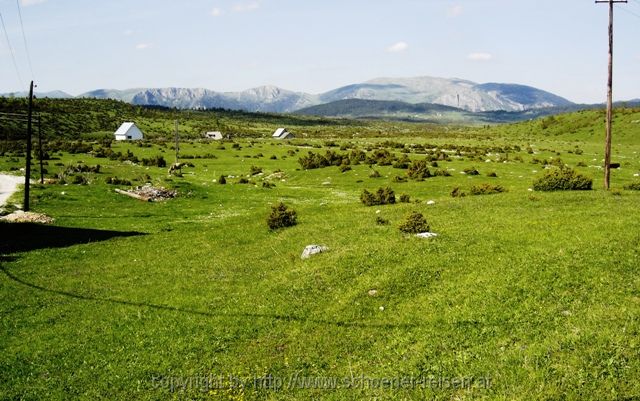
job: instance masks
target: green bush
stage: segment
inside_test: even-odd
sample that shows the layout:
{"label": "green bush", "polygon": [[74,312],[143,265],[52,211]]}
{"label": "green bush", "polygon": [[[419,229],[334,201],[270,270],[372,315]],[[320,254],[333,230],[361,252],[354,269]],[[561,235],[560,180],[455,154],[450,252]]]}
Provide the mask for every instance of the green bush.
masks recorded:
{"label": "green bush", "polygon": [[388,225],[390,224],[389,220],[383,218],[379,216],[377,216],[376,219],[376,224],[379,225]]}
{"label": "green bush", "polygon": [[289,208],[282,202],[277,205],[271,207],[271,212],[267,219],[267,224],[270,230],[274,230],[287,227],[293,226],[297,224],[297,213],[292,209]]}
{"label": "green bush", "polygon": [[218,183],[222,185],[226,184],[227,182],[225,175],[221,175],[218,180]]}
{"label": "green bush", "polygon": [[364,189],[360,197],[361,202],[365,205],[368,206],[394,204],[396,203],[395,193],[391,188],[387,187],[388,188],[379,188],[376,193],[372,193]]}
{"label": "green bush", "polygon": [[110,185],[125,185],[130,186],[132,185],[130,180],[124,179],[119,178],[114,176],[115,177],[107,177],[105,180],[106,183]]}
{"label": "green bush", "polygon": [[427,164],[427,160],[416,160],[411,163],[408,167],[407,175],[412,179],[417,180],[423,180],[432,176]]}
{"label": "green bush", "polygon": [[376,170],[372,170],[370,174],[369,175],[370,178],[377,178],[381,177],[381,174]]}
{"label": "green bush", "polygon": [[459,187],[454,187],[450,194],[450,195],[455,198],[458,197],[465,197],[466,195],[466,193],[462,191]]}
{"label": "green bush", "polygon": [[400,224],[399,229],[402,232],[410,234],[416,234],[430,231],[430,227],[425,218],[422,214],[416,211],[414,211],[407,215],[404,221]]}
{"label": "green bush", "polygon": [[399,199],[401,203],[410,203],[410,195],[406,194],[401,194]]}
{"label": "green bush", "polygon": [[591,190],[592,186],[593,180],[581,174],[570,168],[564,167],[547,170],[542,177],[534,181],[533,185],[533,189],[537,191],[548,191],[571,190]]}
{"label": "green bush", "polygon": [[255,166],[252,165],[250,168],[250,175],[252,176],[260,174],[264,171],[263,170],[261,167]]}
{"label": "green bush", "polygon": [[625,186],[624,187],[625,190],[639,190],[640,192],[640,182],[636,182],[629,184]]}
{"label": "green bush", "polygon": [[464,173],[468,175],[475,176],[480,175],[479,171],[474,167],[472,167],[464,169]]}
{"label": "green bush", "polygon": [[163,168],[167,166],[167,163],[165,159],[160,154],[149,159],[143,158],[142,161],[142,165],[145,166],[152,166],[161,167]]}
{"label": "green bush", "polygon": [[494,185],[485,183],[483,184],[475,185],[471,187],[470,192],[471,195],[485,195],[501,193],[506,191],[506,189],[499,185]]}

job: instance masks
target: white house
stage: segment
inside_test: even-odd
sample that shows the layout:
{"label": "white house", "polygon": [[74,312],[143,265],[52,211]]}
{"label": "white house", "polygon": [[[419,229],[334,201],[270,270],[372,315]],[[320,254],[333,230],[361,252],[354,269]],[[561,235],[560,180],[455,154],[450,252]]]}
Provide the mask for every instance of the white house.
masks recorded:
{"label": "white house", "polygon": [[271,138],[278,139],[293,139],[294,135],[284,128],[278,128],[274,133]]}
{"label": "white house", "polygon": [[207,139],[218,140],[222,140],[223,138],[223,137],[222,133],[218,131],[213,131],[215,132],[206,132],[204,136]]}
{"label": "white house", "polygon": [[143,140],[143,134],[141,130],[132,122],[124,122],[118,129],[114,134],[115,136],[115,140]]}

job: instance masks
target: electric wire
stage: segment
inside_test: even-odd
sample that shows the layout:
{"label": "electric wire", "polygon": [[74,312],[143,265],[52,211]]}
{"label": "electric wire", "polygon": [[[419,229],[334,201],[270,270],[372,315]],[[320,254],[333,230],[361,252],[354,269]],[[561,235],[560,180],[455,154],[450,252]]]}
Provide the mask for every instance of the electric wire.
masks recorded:
{"label": "electric wire", "polygon": [[32,65],[31,58],[25,32],[24,27],[21,11],[20,0],[16,0],[20,25],[26,53],[32,80],[35,80],[35,74],[34,74]]}
{"label": "electric wire", "polygon": [[23,82],[23,80],[19,71],[18,64],[17,64],[14,52],[10,42],[9,36],[7,32],[3,17],[2,18],[2,13],[0,13],[0,22],[2,26],[7,44],[13,63],[18,79],[20,86],[20,87],[24,87]]}

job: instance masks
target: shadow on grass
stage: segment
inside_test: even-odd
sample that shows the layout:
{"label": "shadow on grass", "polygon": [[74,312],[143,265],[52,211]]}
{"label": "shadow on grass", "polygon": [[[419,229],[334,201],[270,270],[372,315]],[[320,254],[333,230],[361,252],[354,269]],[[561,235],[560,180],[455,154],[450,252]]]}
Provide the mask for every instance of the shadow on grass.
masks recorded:
{"label": "shadow on grass", "polygon": [[128,237],[142,235],[146,234],[138,232],[126,232],[79,228],[53,226],[29,223],[8,223],[2,222],[0,225],[0,254],[4,258],[9,254],[20,252],[26,252],[38,249],[55,248],[60,248],[75,245],[103,241],[119,237]]}
{"label": "shadow on grass", "polygon": [[346,321],[334,321],[280,314],[240,313],[215,313],[184,308],[180,308],[167,305],[162,305],[99,297],[90,296],[64,291],[49,288],[36,284],[28,282],[10,272],[0,262],[0,270],[8,279],[25,286],[40,291],[84,301],[101,302],[134,307],[140,307],[205,317],[222,319],[225,318],[235,318],[254,319],[261,318],[289,322],[311,323],[321,325],[329,325],[338,327],[353,328],[408,329],[421,327],[421,324],[411,323],[384,323],[368,322]]}

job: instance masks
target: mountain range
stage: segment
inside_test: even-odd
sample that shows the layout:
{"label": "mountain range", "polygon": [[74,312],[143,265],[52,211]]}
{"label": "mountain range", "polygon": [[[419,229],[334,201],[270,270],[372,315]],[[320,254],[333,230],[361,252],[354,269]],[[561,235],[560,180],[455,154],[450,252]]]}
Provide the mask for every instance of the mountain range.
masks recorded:
{"label": "mountain range", "polygon": [[[273,86],[263,86],[239,92],[220,92],[199,88],[194,89],[182,88],[141,88],[122,90],[100,89],[84,93],[76,97],[114,99],[138,105],[151,105],[189,109],[221,108],[254,112],[267,112],[288,113],[307,109],[314,106],[329,104],[354,99],[390,102],[399,102],[416,105],[433,104],[452,107],[468,112],[506,111],[515,112],[553,107],[565,107],[574,104],[568,100],[548,92],[528,86],[515,84],[491,83],[480,84],[466,80],[428,77],[416,77],[412,78],[379,78],[357,84],[342,87],[320,94],[313,94],[291,91]],[[58,91],[38,95],[42,97],[74,97],[63,92]],[[21,93],[5,95],[25,96]]]}

